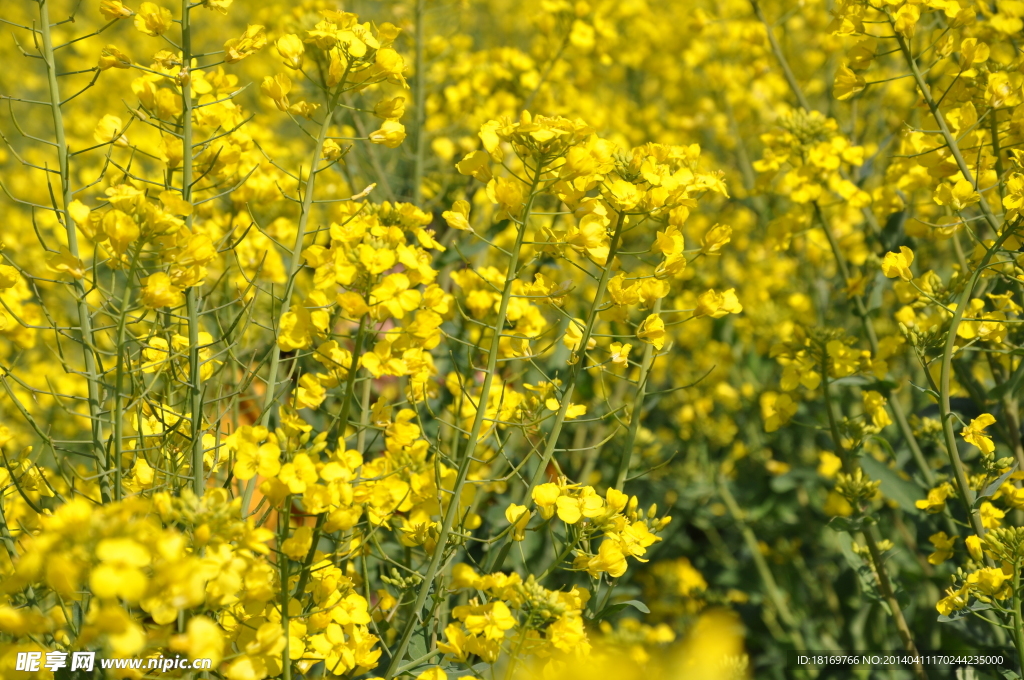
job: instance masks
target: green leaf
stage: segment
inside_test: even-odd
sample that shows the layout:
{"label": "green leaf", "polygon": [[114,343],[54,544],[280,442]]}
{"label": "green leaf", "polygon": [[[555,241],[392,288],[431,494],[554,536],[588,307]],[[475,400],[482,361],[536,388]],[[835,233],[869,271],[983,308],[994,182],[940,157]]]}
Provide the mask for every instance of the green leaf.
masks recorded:
{"label": "green leaf", "polygon": [[995,495],[1001,485],[1017,470],[1018,464],[1015,463],[1010,469],[996,480],[987,486],[979,497],[974,501],[973,508],[978,508],[981,504]]}
{"label": "green leaf", "polygon": [[847,517],[843,517],[837,516],[828,522],[827,526],[833,530],[839,532],[852,533],[862,531],[868,525],[874,523],[872,519],[867,517],[863,517],[856,519],[851,519]]}
{"label": "green leaf", "polygon": [[625,602],[611,604],[604,608],[594,619],[598,620],[609,617],[621,611],[630,606],[646,614],[650,613],[649,608],[642,602],[638,600],[630,600]]}

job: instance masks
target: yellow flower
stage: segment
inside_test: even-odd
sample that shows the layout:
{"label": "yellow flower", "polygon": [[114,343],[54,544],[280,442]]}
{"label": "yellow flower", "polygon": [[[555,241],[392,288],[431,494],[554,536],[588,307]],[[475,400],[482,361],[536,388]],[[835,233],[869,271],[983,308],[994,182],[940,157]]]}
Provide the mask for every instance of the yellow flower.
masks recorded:
{"label": "yellow flower", "polygon": [[958,180],[953,184],[942,182],[935,191],[934,199],[937,204],[947,206],[955,212],[960,212],[970,205],[980,201],[980,194],[975,190],[974,186],[960,175]]}
{"label": "yellow flower", "polygon": [[372,143],[382,145],[391,148],[395,148],[399,146],[405,138],[406,134],[404,125],[395,120],[385,120],[381,125],[379,129],[369,134],[369,138]]}
{"label": "yellow flower", "polygon": [[131,66],[131,59],[124,53],[119,50],[116,46],[107,44],[101,51],[98,63],[98,66],[101,71],[112,68],[127,69]]}
{"label": "yellow flower", "polygon": [[948,483],[944,483],[934,488],[929,490],[926,499],[918,500],[914,503],[916,507],[931,514],[935,514],[943,511],[947,499],[953,492],[953,487]]}
{"label": "yellow flower", "polygon": [[643,196],[642,192],[633,183],[620,179],[616,179],[607,185],[606,193],[605,197],[612,205],[617,210],[622,212],[632,210],[639,202]]}
{"label": "yellow flower", "polygon": [[267,40],[263,25],[248,25],[245,31],[241,37],[228,40],[224,44],[224,58],[227,63],[235,63],[242,60],[263,48],[266,44]]}
{"label": "yellow flower", "polygon": [[872,424],[876,429],[881,429],[887,426],[892,422],[886,409],[887,400],[879,392],[867,390],[862,393],[862,397],[865,413],[871,418]]}
{"label": "yellow flower", "polygon": [[703,235],[702,240],[702,245],[701,252],[704,254],[718,254],[723,246],[727,244],[731,241],[732,227],[728,225],[724,225],[716,224]]}
{"label": "yellow flower", "polygon": [[731,313],[739,313],[743,311],[743,307],[739,302],[734,289],[729,289],[720,294],[712,289],[698,296],[696,309],[693,314],[694,318],[705,316],[713,318],[721,318]]}
{"label": "yellow flower", "polygon": [[766,432],[774,432],[791,420],[798,410],[798,405],[789,394],[784,393],[766,392],[760,397],[760,404]]}
{"label": "yellow flower", "polygon": [[900,278],[906,281],[910,281],[913,277],[910,267],[914,260],[914,254],[912,250],[905,246],[900,246],[900,253],[890,252],[884,256],[882,264],[882,270],[885,276],[889,278]]}
{"label": "yellow flower", "polygon": [[486,152],[481,150],[476,150],[466,155],[460,162],[456,164],[456,168],[460,174],[471,176],[485,184],[491,181],[492,175],[489,168],[490,158]]}
{"label": "yellow flower", "polygon": [[951,588],[947,591],[947,597],[940,599],[936,604],[936,609],[940,615],[949,616],[955,611],[959,611],[967,607],[969,596],[968,586],[965,582],[958,591]]}
{"label": "yellow flower", "polygon": [[949,537],[943,530],[930,536],[929,540],[936,549],[927,558],[929,564],[938,565],[952,557],[954,546],[957,536]]}
{"label": "yellow flower", "polygon": [[295,34],[287,34],[278,39],[276,46],[277,52],[284,60],[284,64],[289,68],[297,70],[302,67],[304,50],[304,45],[301,39]]}
{"label": "yellow flower", "polygon": [[983,559],[982,544],[981,539],[975,535],[970,535],[965,540],[965,544],[972,559],[979,562]]}
{"label": "yellow flower", "polygon": [[582,616],[577,615],[564,614],[548,626],[545,634],[551,644],[554,648],[566,653],[571,653],[587,643],[587,636],[583,624]]}
{"label": "yellow flower", "polygon": [[838,472],[842,469],[842,461],[840,457],[831,452],[824,451],[819,454],[819,464],[817,470],[820,475],[830,479],[835,477]]}
{"label": "yellow flower", "polygon": [[381,100],[374,106],[373,113],[376,117],[388,120],[399,120],[405,113],[405,97],[395,97],[390,99]]}
{"label": "yellow flower", "polygon": [[985,429],[997,421],[991,414],[985,413],[972,420],[970,424],[961,431],[961,435],[966,442],[975,446],[981,450],[983,454],[991,454],[994,450],[994,444],[990,436],[985,433]]}
{"label": "yellow flower", "polygon": [[513,534],[513,539],[517,541],[522,541],[525,537],[525,532],[530,519],[530,512],[527,507],[511,503],[505,511],[505,518],[509,523],[514,525]]}
{"label": "yellow flower", "polygon": [[146,278],[142,289],[141,298],[144,305],[151,308],[176,307],[184,304],[184,299],[180,288],[172,284],[170,277],[165,272],[157,272]]}
{"label": "yellow flower", "polygon": [[304,373],[300,379],[295,391],[295,401],[297,406],[316,410],[326,398],[326,390],[322,384],[317,374],[311,373]]}
{"label": "yellow flower", "polygon": [[104,216],[102,222],[102,230],[116,255],[123,255],[127,250],[128,246],[140,236],[140,228],[136,221],[129,215],[119,210],[114,209],[107,212]]}
{"label": "yellow flower", "polygon": [[1010,577],[1000,568],[991,567],[984,568],[970,574],[967,579],[967,583],[972,589],[990,597],[998,597],[1002,599],[1008,595],[1008,593],[1002,593],[1003,586]]}
{"label": "yellow flower", "polygon": [[121,0],[101,0],[99,10],[103,17],[109,20],[115,20],[127,17],[132,16],[133,12],[130,8],[126,7]]}
{"label": "yellow flower", "polygon": [[0,265],[0,290],[7,289],[14,287],[20,278],[18,271],[13,267],[9,265]]}
{"label": "yellow flower", "polygon": [[604,513],[605,507],[604,499],[596,495],[592,487],[584,487],[583,492],[578,496],[561,495],[556,501],[558,518],[567,524],[575,524],[585,517],[590,518],[598,517]]}
{"label": "yellow flower", "polygon": [[627,569],[626,559],[617,541],[605,539],[602,543],[596,556],[588,559],[583,555],[584,566],[591,576],[597,578],[601,572],[606,572],[613,578],[617,578],[623,575]]}
{"label": "yellow flower", "polygon": [[180,651],[186,652],[190,660],[203,659],[210,659],[214,669],[218,666],[223,657],[224,651],[225,631],[209,618],[205,616],[195,616],[190,619],[187,625],[185,634],[180,644]]}
{"label": "yellow flower", "polygon": [[290,78],[287,74],[281,73],[274,76],[265,76],[261,85],[261,92],[275,102],[275,104],[280,111],[288,111],[289,107],[287,96],[291,90],[292,86],[292,82]]}
{"label": "yellow flower", "polygon": [[226,14],[233,2],[233,0],[202,0],[204,7],[218,11],[222,14]]}
{"label": "yellow flower", "polygon": [[837,99],[841,101],[849,99],[864,89],[866,85],[865,80],[846,65],[841,65],[836,74],[833,87],[833,94]]}
{"label": "yellow flower", "polygon": [[169,29],[173,22],[172,16],[170,11],[151,2],[143,2],[135,16],[134,23],[136,29],[145,34],[153,37],[161,35]]}
{"label": "yellow flower", "polygon": [[150,564],[151,556],[146,548],[134,540],[127,538],[111,538],[100,541],[96,548],[96,555],[101,562],[90,574],[90,587],[94,595],[100,598],[111,598],[120,597],[132,602],[140,600],[145,594],[148,582],[142,569]]}
{"label": "yellow flower", "polygon": [[610,360],[613,364],[623,366],[627,365],[629,354],[632,348],[632,345],[628,343],[614,342],[609,346],[610,356]]}
{"label": "yellow flower", "polygon": [[982,503],[979,509],[979,514],[984,528],[989,529],[999,528],[1002,524],[1001,520],[1005,517],[1005,513],[1002,509],[997,508],[991,503],[986,501]]}
{"label": "yellow flower", "polygon": [[295,530],[294,534],[283,542],[281,545],[282,552],[294,560],[304,560],[312,545],[312,528],[306,526],[302,526]]}
{"label": "yellow flower", "polygon": [[[587,413],[587,408],[585,404],[575,404],[570,402],[570,403],[566,410],[565,419],[573,419]],[[545,407],[550,410],[554,411],[558,411],[560,407],[560,402],[556,399],[552,397],[545,401]]]}
{"label": "yellow flower", "polygon": [[458,230],[472,230],[469,221],[470,205],[467,201],[459,199],[454,202],[451,210],[442,212],[442,217],[451,228]]}
{"label": "yellow flower", "polygon": [[[496,601],[488,604],[469,608],[463,619],[466,629],[473,634],[482,634],[487,640],[500,640],[504,638],[506,631],[515,627],[516,622],[507,605],[501,601]],[[453,613],[459,618],[458,606]]]}
{"label": "yellow flower", "polygon": [[659,314],[650,314],[642,323],[638,329],[636,334],[638,338],[652,345],[659,351],[663,348],[666,336],[665,325]]}
{"label": "yellow flower", "polygon": [[434,667],[423,672],[418,675],[415,680],[447,680],[447,674],[439,667]]}
{"label": "yellow flower", "polygon": [[532,499],[539,509],[542,519],[549,519],[554,515],[557,501],[561,494],[561,489],[557,484],[551,483],[544,483],[535,487],[532,492]]}
{"label": "yellow flower", "polygon": [[57,273],[70,275],[73,279],[81,279],[85,273],[85,266],[81,259],[74,257],[66,246],[61,245],[58,253],[47,254],[46,263],[48,269]]}
{"label": "yellow flower", "polygon": [[93,138],[97,144],[104,144],[113,143],[119,146],[127,146],[128,142],[127,137],[121,133],[124,126],[122,120],[118,117],[107,113],[98,123],[94,131]]}

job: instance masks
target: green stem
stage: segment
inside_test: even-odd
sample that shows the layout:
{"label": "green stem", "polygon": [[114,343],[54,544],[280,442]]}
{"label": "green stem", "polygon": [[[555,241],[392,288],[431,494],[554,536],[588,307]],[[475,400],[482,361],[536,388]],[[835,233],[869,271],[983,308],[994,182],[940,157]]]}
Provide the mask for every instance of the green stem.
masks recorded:
{"label": "green stem", "polygon": [[1013,616],[1013,639],[1018,655],[1018,661],[1021,677],[1024,677],[1024,618],[1022,618],[1022,609],[1020,588],[1021,584],[1020,572],[1021,566],[1019,562],[1013,565],[1014,571],[1012,590],[1013,594],[1012,598]]}
{"label": "green stem", "polygon": [[[304,190],[303,200],[290,260],[286,286],[281,303],[279,320],[290,311],[290,301],[302,260],[302,246],[306,235],[307,227],[312,210],[316,179],[323,149],[333,117],[338,98],[343,90],[348,72],[338,85],[336,92],[329,96],[324,118],[316,140],[309,173]],[[277,398],[277,385],[281,359],[281,352],[275,337],[275,347],[273,351],[266,386],[266,390],[260,425],[267,426],[271,415],[271,409]]]}
{"label": "green stem", "polygon": [[402,635],[385,673],[385,680],[391,680],[395,675],[404,655],[439,568],[459,507],[459,499],[468,475],[486,415],[491,386],[496,372],[499,348],[514,283],[517,279],[520,252],[529,220],[536,200],[544,163],[539,160],[528,198],[518,225],[516,240],[511,250],[507,272],[488,354],[487,368],[477,405],[477,409],[465,449],[461,458],[450,502],[444,516],[435,549]]}
{"label": "green stem", "polygon": [[425,159],[425,150],[426,80],[427,72],[425,58],[424,30],[425,14],[425,0],[416,0],[415,17],[415,70],[414,93],[416,141],[414,152],[413,185],[413,201],[416,206],[420,206],[422,201],[422,183]]}
{"label": "green stem", "polygon": [[122,303],[118,321],[116,343],[117,359],[115,379],[114,405],[112,414],[114,477],[114,500],[122,500],[122,473],[123,421],[123,389],[126,323],[131,297],[131,290],[142,249],[141,241],[135,250],[128,273],[125,288],[122,294]]}
{"label": "green stem", "polygon": [[[774,35],[772,28],[756,0],[751,0],[751,4],[758,19],[765,27],[773,53],[800,107],[808,112],[812,110],[790,67],[788,60]],[[889,405],[895,417],[897,425],[927,483],[931,486],[935,486],[936,480],[934,473],[926,460],[906,417],[902,404],[896,399],[889,399]],[[813,205],[816,216],[825,233],[844,282],[850,281],[850,272],[837,240],[817,201]],[[863,296],[858,294],[852,296],[873,356],[877,356],[879,350],[877,335]],[[880,231],[870,207],[862,210],[865,218],[873,227],[876,234]]]}
{"label": "green stem", "polygon": [[294,598],[301,600],[303,594],[311,573],[311,567],[322,533],[322,529],[327,517],[327,512],[317,515],[316,522],[312,535],[312,541],[309,549],[304,559],[298,583],[294,592]]}
{"label": "green stem", "polygon": [[[198,498],[203,495],[206,483],[204,468],[203,445],[203,404],[199,332],[199,306],[198,283],[186,289],[186,309],[188,320],[189,356],[189,399],[191,414],[191,441],[192,491]],[[182,0],[181,34],[182,38],[182,69],[185,76],[181,85],[183,111],[182,116],[182,199],[191,204],[194,178],[193,155],[193,108],[191,80],[192,47],[191,43],[190,0]],[[194,228],[193,217],[191,213],[186,218],[186,225],[191,232]]]}
{"label": "green stem", "polygon": [[[578,348],[574,352],[574,359],[552,428],[547,437],[544,450],[539,464],[523,497],[525,503],[529,503],[534,488],[540,483],[553,456],[565,418],[573,397],[577,381],[584,368],[586,361],[586,349],[592,335],[611,275],[613,261],[618,252],[626,215],[620,212],[610,242],[609,251],[587,319]],[[489,573],[500,569],[512,546],[514,532],[508,532],[500,548],[491,547],[484,569]]]}
{"label": "green stem", "polygon": [[[903,612],[893,590],[873,531],[875,527],[869,527],[863,534],[871,557],[871,561],[879,584],[879,589],[887,603],[892,617],[905,648],[911,655],[917,655],[917,648]],[[843,468],[848,474],[858,467],[842,443],[835,412],[828,385],[828,355],[825,347],[822,347],[822,386],[831,435],[836,449],[843,463]],[[914,673],[918,680],[927,680],[927,674],[920,663],[914,663]]]}
{"label": "green stem", "polygon": [[993,255],[998,251],[1005,240],[1016,231],[1015,227],[1005,229],[986,253],[957,298],[956,309],[949,327],[943,349],[939,383],[940,393],[939,406],[948,458],[954,471],[960,496],[975,533],[981,538],[986,534],[977,510],[974,506],[974,492],[970,487],[965,469],[959,454],[953,426],[953,416],[950,405],[952,361],[959,326],[981,273],[987,266]]}
{"label": "green stem", "polygon": [[[314,148],[310,170],[305,187],[301,211],[291,255],[285,291],[282,300],[278,321],[288,312],[296,278],[301,264],[301,252],[313,203],[315,182],[323,149],[334,114],[338,99],[343,91],[348,75],[347,69],[333,96],[328,92],[325,116],[320,128]],[[277,385],[281,359],[281,352],[275,336],[261,417],[259,423],[262,427],[267,427],[270,420],[272,406],[277,398]],[[252,477],[244,488],[241,509],[242,517],[247,517],[256,478]]]}
{"label": "green stem", "polygon": [[765,27],[768,39],[773,52],[776,56],[783,71],[784,76],[799,104],[801,108],[810,111],[810,106],[801,89],[789,65],[788,60],[779,57],[784,54],[775,36],[771,26],[767,20],[757,0],[751,0],[751,4],[755,14]]}
{"label": "green stem", "polygon": [[342,405],[339,411],[338,420],[339,427],[341,428],[339,439],[343,447],[352,402],[356,376],[358,372],[361,349],[366,331],[367,318],[365,314],[361,319],[351,354],[351,362],[346,382],[346,390]]}
{"label": "green stem", "polygon": [[[48,91],[60,173],[62,207],[54,209],[62,219],[67,237],[69,253],[76,259],[80,259],[77,229],[70,216],[69,207],[73,199],[70,177],[70,155],[66,139],[61,106],[61,97],[57,79],[57,69],[49,19],[49,0],[38,0],[40,22],[39,33],[42,45],[42,57],[46,66]],[[86,291],[81,279],[75,278],[72,285],[75,297],[87,380],[88,400],[92,445],[98,460],[102,460],[104,448],[102,439],[100,379],[95,351],[96,345],[89,306],[86,300]],[[108,451],[100,481],[101,498],[105,504],[112,499],[110,477],[115,464]]]}
{"label": "green stem", "polygon": [[[655,349],[653,345],[646,344],[644,351],[636,392],[633,403],[628,432],[624,442],[616,478],[615,487],[619,492],[623,489],[631,462],[634,445],[639,428],[649,375],[655,360]],[[658,298],[652,310],[655,315],[661,312],[662,299]]]}
{"label": "green stem", "polygon": [[279,512],[278,543],[278,554],[280,577],[280,595],[281,617],[284,640],[284,647],[282,651],[282,680],[291,680],[289,611],[290,591],[289,585],[290,575],[289,571],[290,567],[288,556],[282,551],[283,544],[288,537],[289,521],[289,514],[288,510],[291,506],[291,495],[285,497],[283,509]]}
{"label": "green stem", "polygon": [[779,587],[767,562],[761,550],[756,536],[745,521],[743,512],[728,487],[728,483],[723,476],[718,479],[718,487],[719,493],[734,522],[739,526],[742,535],[770,599],[783,622],[787,626],[794,646],[799,650],[806,650],[807,646],[799,629],[797,619],[789,607],[784,594]]}
{"label": "green stem", "polygon": [[878,528],[871,526],[862,533],[869,551],[881,592],[889,607],[900,637],[906,650],[915,660],[913,667],[914,676],[920,680],[927,680],[928,675],[921,663],[916,659],[918,652],[911,633],[884,566],[884,561],[878,546],[875,534]]}
{"label": "green stem", "polygon": [[[918,67],[910,48],[904,37],[893,26],[894,35],[916,82],[919,91],[928,106],[948,148],[965,180],[977,187],[974,177],[963,156],[955,138],[949,129],[945,119],[932,95],[929,87]],[[987,201],[983,195],[979,193],[979,207],[994,234],[998,234],[999,224]],[[890,15],[889,20],[892,26],[892,19]]]}

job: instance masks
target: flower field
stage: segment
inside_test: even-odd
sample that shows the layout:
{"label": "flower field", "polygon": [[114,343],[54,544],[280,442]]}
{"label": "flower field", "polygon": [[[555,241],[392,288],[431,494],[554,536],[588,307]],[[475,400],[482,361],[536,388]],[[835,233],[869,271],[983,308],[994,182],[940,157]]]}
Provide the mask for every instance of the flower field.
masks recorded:
{"label": "flower field", "polygon": [[102,678],[506,680],[1024,679],[1024,61],[1024,0],[154,0],[2,0],[0,21],[0,678]]}

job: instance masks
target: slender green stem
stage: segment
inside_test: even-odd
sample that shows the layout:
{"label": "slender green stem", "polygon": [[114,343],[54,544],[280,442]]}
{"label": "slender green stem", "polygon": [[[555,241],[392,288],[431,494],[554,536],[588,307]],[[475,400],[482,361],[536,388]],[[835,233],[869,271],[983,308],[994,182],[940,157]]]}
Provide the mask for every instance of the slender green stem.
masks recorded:
{"label": "slender green stem", "polygon": [[907,652],[916,659],[913,665],[913,673],[918,680],[927,680],[928,675],[923,666],[917,658],[918,652],[908,625],[899,603],[896,597],[884,565],[884,561],[877,543],[875,533],[878,527],[870,526],[863,534],[873,565],[882,595],[889,607],[899,635]]}
{"label": "slender green stem", "polygon": [[322,533],[322,529],[327,517],[327,512],[317,515],[317,516],[310,547],[304,559],[299,579],[294,592],[294,598],[301,600],[306,586],[310,577],[312,564]]}
{"label": "slender green stem", "polygon": [[[965,180],[976,186],[974,177],[962,154],[956,139],[951,132],[919,68],[908,44],[902,34],[895,30],[893,24],[893,32],[905,60],[910,68],[918,89],[933,116],[945,143]],[[980,194],[979,207],[986,221],[994,233],[999,233],[999,223],[984,196]],[[890,25],[893,19],[889,16]]]}
{"label": "slender green stem", "polygon": [[[70,216],[69,207],[73,199],[70,175],[70,154],[66,139],[61,104],[61,97],[57,76],[57,68],[49,18],[49,0],[38,0],[40,23],[39,32],[42,46],[41,55],[47,69],[47,82],[61,182],[61,207],[54,206],[64,225],[70,254],[76,259],[80,258],[77,229]],[[103,460],[104,450],[102,431],[101,385],[96,354],[96,345],[89,306],[86,300],[86,291],[81,279],[75,278],[71,285],[74,291],[87,381],[88,401],[92,445],[98,460]],[[108,449],[100,481],[101,500],[106,503],[112,499],[110,477],[116,463]]]}
{"label": "slender green stem", "polygon": [[[586,350],[597,322],[598,316],[611,276],[613,261],[618,252],[626,219],[625,213],[619,213],[609,247],[609,252],[598,285],[594,300],[589,311],[578,348],[574,352],[574,359],[570,371],[552,427],[546,438],[545,447],[538,465],[523,497],[526,503],[530,502],[532,491],[542,480],[555,451],[568,409],[574,394],[577,381],[586,364]],[[492,546],[485,563],[485,570],[491,572],[500,569],[511,548],[514,532],[508,532],[500,548]]]}
{"label": "slender green stem", "polygon": [[976,269],[972,273],[957,299],[955,311],[946,336],[941,359],[939,386],[940,395],[939,405],[947,454],[954,471],[960,497],[975,533],[981,538],[986,534],[977,509],[973,507],[975,495],[969,484],[965,468],[959,454],[953,426],[953,416],[950,404],[952,361],[958,330],[978,280],[994,254],[999,250],[1006,239],[1016,231],[1016,225],[1012,228],[1006,228],[986,253]]}
{"label": "slender green stem", "polygon": [[[788,60],[784,59],[778,59],[784,75],[801,108],[810,111],[810,107],[789,65]],[[771,25],[767,20],[757,0],[751,0],[751,4],[755,14],[765,27],[768,39],[773,52],[778,57],[784,54],[775,36]]]}
{"label": "slender green stem", "polygon": [[125,341],[127,318],[131,300],[132,286],[142,250],[142,243],[139,242],[134,252],[127,276],[124,290],[122,294],[122,303],[117,325],[116,348],[117,353],[114,390],[114,405],[112,413],[113,458],[115,463],[114,474],[114,500],[122,500],[122,460],[124,415],[123,410],[123,387],[125,360]]}
{"label": "slender green stem", "polygon": [[426,78],[427,74],[425,55],[424,25],[425,21],[425,0],[416,0],[415,17],[415,67],[414,96],[416,136],[414,154],[414,162],[412,184],[413,194],[413,201],[416,206],[421,206],[422,200],[422,183],[424,171],[425,155]]}
{"label": "slender green stem", "polygon": [[340,428],[340,442],[344,443],[345,435],[352,403],[356,377],[359,369],[359,361],[361,354],[361,349],[366,332],[367,322],[367,316],[365,315],[361,318],[351,354],[351,363],[347,377],[345,393],[338,417],[338,424]]}
{"label": "slender green stem", "polygon": [[[644,350],[638,382],[631,412],[629,428],[624,441],[614,487],[621,492],[624,486],[632,458],[633,450],[640,423],[650,372],[656,358],[654,345],[647,344]],[[662,299],[658,298],[652,310],[654,314],[659,314],[662,306]]]}
{"label": "slender green stem", "polygon": [[289,610],[290,594],[289,582],[290,578],[290,569],[289,558],[281,549],[284,542],[288,538],[289,522],[289,514],[288,510],[291,506],[291,495],[285,497],[283,506],[278,516],[278,554],[280,577],[280,595],[281,619],[283,631],[284,645],[282,652],[282,680],[291,680],[290,639]]}
{"label": "slender green stem", "polygon": [[[297,275],[300,269],[302,260],[302,247],[306,235],[308,222],[312,211],[316,180],[323,149],[333,118],[337,100],[344,88],[348,72],[337,86],[334,95],[328,94],[328,103],[314,147],[309,173],[305,185],[302,206],[290,259],[285,290],[282,297],[278,320],[288,313]],[[277,385],[281,359],[280,347],[276,346],[272,354],[260,424],[265,427],[269,423],[272,407],[277,398]]]}
{"label": "slender green stem", "polygon": [[1022,618],[1022,600],[1020,591],[1021,585],[1020,571],[1022,565],[1018,562],[1013,565],[1012,602],[1013,639],[1018,655],[1018,661],[1021,677],[1024,677],[1024,618]]}
{"label": "slender green stem", "polygon": [[487,367],[477,405],[477,410],[459,466],[449,505],[444,515],[436,546],[401,637],[385,673],[385,680],[391,680],[397,672],[436,576],[459,508],[459,499],[470,469],[486,415],[491,386],[496,372],[499,349],[513,287],[518,275],[519,255],[536,198],[544,164],[539,161],[517,230],[516,240],[511,250],[507,272],[488,353]]}
{"label": "slender green stem", "polygon": [[[780,45],[774,36],[773,27],[767,20],[757,0],[751,0],[751,5],[758,19],[765,27],[773,53],[795,98],[801,108],[808,112],[812,110],[798,82]],[[936,482],[935,474],[924,455],[909,423],[902,405],[898,399],[889,399],[889,405],[895,417],[897,425],[927,483],[933,487]],[[817,201],[813,205],[816,216],[825,233],[844,282],[850,282],[850,271],[838,242]],[[863,295],[856,294],[852,296],[873,356],[877,356],[879,348],[877,335]],[[874,226],[875,234],[879,231],[873,214],[869,208],[864,208],[862,212],[866,220]]]}
{"label": "slender green stem", "polygon": [[[333,94],[327,92],[327,104],[325,112],[314,147],[309,174],[305,184],[302,206],[288,269],[287,281],[279,312],[278,321],[289,311],[296,278],[300,268],[302,249],[313,204],[316,179],[323,149],[339,98],[344,90],[348,75],[347,69],[344,75]],[[277,399],[277,386],[281,360],[281,352],[275,337],[267,380],[263,406],[259,423],[262,427],[268,427],[273,405]],[[247,483],[244,489],[241,510],[243,518],[247,516],[256,478],[252,477]]]}
{"label": "slender green stem", "polygon": [[[903,612],[893,590],[873,531],[873,526],[863,532],[882,596],[888,605],[899,635],[907,651],[912,655],[917,655],[917,648]],[[822,349],[822,366],[823,394],[833,443],[843,463],[843,468],[848,474],[859,467],[851,457],[842,442],[828,384],[828,356],[824,346]],[[927,674],[920,663],[914,663],[914,675],[920,680],[927,680]]]}
{"label": "slender green stem", "polygon": [[807,646],[800,631],[796,616],[789,607],[785,595],[779,587],[770,568],[762,552],[756,536],[747,524],[744,518],[744,514],[728,487],[728,482],[723,476],[718,479],[718,492],[732,518],[739,528],[769,597],[782,620],[789,630],[794,646],[799,650],[806,650]]}
{"label": "slender green stem", "polygon": [[[186,290],[186,311],[188,319],[189,357],[189,397],[191,425],[191,446],[192,490],[195,495],[201,497],[206,487],[203,450],[203,404],[200,341],[199,302],[198,282]],[[189,0],[182,0],[181,34],[182,60],[183,64],[180,78],[182,102],[182,199],[191,204],[194,179],[193,152],[194,143],[193,122],[193,108],[191,78],[192,53],[190,11],[191,6]],[[194,230],[192,213],[185,217],[188,230]]]}

